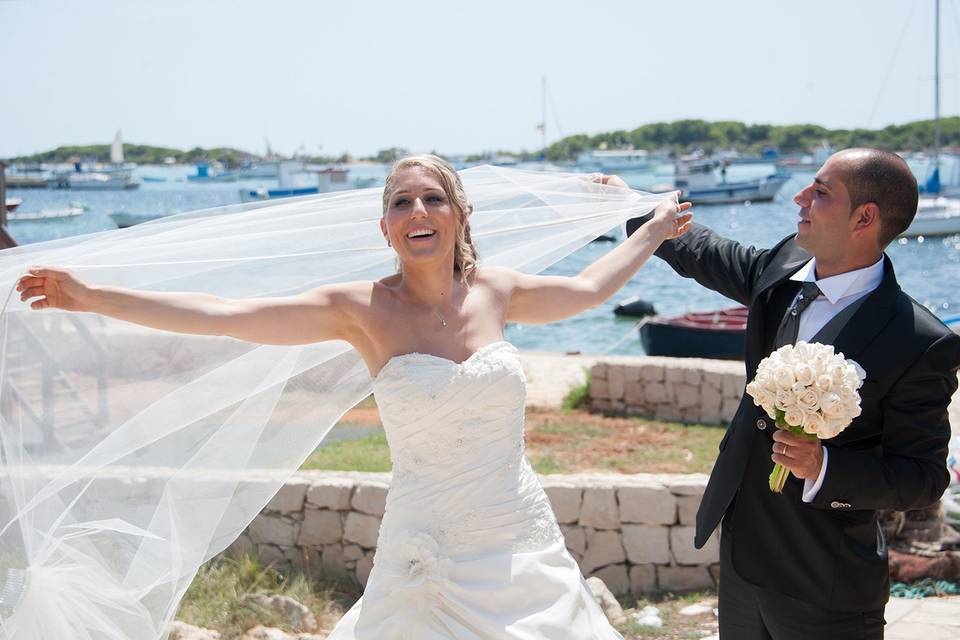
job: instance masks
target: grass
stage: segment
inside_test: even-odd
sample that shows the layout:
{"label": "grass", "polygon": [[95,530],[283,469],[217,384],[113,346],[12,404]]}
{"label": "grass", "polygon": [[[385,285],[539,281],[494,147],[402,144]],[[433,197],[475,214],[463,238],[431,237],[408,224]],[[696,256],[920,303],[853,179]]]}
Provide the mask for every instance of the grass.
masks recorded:
{"label": "grass", "polygon": [[316,618],[321,628],[330,628],[342,614],[343,610],[359,597],[361,589],[356,583],[343,578],[314,579],[301,572],[285,573],[271,567],[264,567],[255,557],[247,556],[235,560],[222,554],[199,569],[184,598],[175,619],[197,626],[220,631],[224,640],[241,637],[246,630],[259,624],[278,627],[290,632],[294,632],[285,616],[260,608],[246,598],[258,593],[289,596],[308,607]]}
{"label": "grass", "polygon": [[[622,606],[634,608],[638,611],[647,606],[656,606],[664,625],[657,627],[639,625],[631,620],[623,630],[626,640],[690,640],[703,638],[717,633],[716,617],[711,611],[717,604],[716,593],[711,591],[676,595],[669,593],[652,594],[633,601],[621,602]],[[679,613],[683,608],[696,603],[706,604],[712,608],[710,612],[697,615],[684,615]]]}
{"label": "grass", "polygon": [[[635,418],[596,415],[580,409],[546,410],[528,410],[526,417],[526,451],[535,469],[542,474],[570,473],[588,471],[619,473],[708,473],[712,468],[723,429],[710,426],[674,423]],[[385,435],[381,431],[356,439],[336,442],[318,449],[304,463],[302,469],[382,472],[391,470],[391,464]],[[346,416],[349,422],[363,426],[379,425],[379,417],[374,407],[366,406]]]}
{"label": "grass", "polygon": [[572,387],[563,399],[561,405],[564,410],[571,411],[583,408],[589,400],[590,395],[591,373],[590,369],[584,368],[586,380],[583,384]]}
{"label": "grass", "polygon": [[300,468],[304,470],[363,471],[368,472],[389,472],[392,468],[385,434],[381,432],[352,440],[339,441],[319,448],[310,455]]}

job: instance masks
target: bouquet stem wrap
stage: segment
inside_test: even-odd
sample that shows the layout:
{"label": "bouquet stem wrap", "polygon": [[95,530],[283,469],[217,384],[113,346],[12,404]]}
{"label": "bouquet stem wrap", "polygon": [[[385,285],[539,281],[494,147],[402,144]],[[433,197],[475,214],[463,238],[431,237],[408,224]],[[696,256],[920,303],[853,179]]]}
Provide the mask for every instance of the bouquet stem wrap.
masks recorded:
{"label": "bouquet stem wrap", "polygon": [[[785,467],[780,463],[776,463],[769,477],[769,486],[770,490],[776,493],[781,494],[787,480],[791,474],[790,470]],[[800,436],[813,440],[817,439],[817,435],[805,433],[801,426],[792,425],[787,423],[785,419],[785,412],[777,409],[776,424],[777,428],[791,433]]]}

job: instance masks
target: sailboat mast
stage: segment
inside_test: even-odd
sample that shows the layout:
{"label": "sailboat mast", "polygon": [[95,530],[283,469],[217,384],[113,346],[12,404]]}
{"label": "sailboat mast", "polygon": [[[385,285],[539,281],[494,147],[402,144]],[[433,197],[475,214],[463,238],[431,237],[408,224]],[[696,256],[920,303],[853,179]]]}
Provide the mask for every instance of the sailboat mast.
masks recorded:
{"label": "sailboat mast", "polygon": [[940,0],[935,0],[935,79],[934,86],[935,90],[934,101],[934,164],[935,170],[938,170],[940,165],[940,149],[941,141],[940,118]]}

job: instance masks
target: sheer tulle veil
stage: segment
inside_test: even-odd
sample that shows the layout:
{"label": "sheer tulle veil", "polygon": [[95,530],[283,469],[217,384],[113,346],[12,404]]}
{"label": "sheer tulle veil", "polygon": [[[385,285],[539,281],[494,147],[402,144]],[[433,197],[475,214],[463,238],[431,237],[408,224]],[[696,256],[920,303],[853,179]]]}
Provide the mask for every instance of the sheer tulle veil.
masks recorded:
{"label": "sheer tulle veil", "polygon": [[[337,281],[376,279],[394,272],[395,255],[380,235],[381,191],[367,189],[193,212],[126,229],[20,247],[0,252],[0,350],[0,638],[59,640],[70,638],[117,640],[161,639],[199,565],[227,547],[322,440],[339,417],[371,392],[371,378],[359,355],[345,342],[326,342],[302,346],[262,346],[222,337],[198,337],[148,329],[96,315],[30,310],[12,290],[28,264],[46,264],[70,267],[87,282],[159,291],[203,291],[227,297],[278,296]],[[460,172],[475,209],[470,223],[482,265],[501,265],[536,273],[631,217],[650,211],[662,197],[591,183],[581,175],[520,171],[484,166]]]}

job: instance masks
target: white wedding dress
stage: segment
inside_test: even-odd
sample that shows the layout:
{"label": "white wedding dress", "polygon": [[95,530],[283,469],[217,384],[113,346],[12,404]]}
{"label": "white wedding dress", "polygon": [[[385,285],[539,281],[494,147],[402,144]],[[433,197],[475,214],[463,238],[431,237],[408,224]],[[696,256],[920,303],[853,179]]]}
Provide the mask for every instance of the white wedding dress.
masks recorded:
{"label": "white wedding dress", "polygon": [[391,451],[393,474],[374,563],[364,594],[337,625],[328,640],[537,639],[564,640],[620,639],[593,598],[573,557],[568,553],[550,503],[524,453],[525,378],[516,348],[503,340],[482,347],[462,364],[430,354],[411,353],[391,358],[374,381],[374,390]]}

